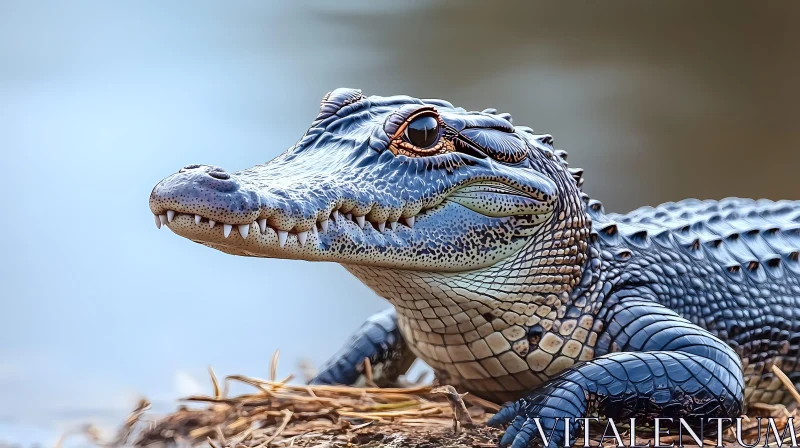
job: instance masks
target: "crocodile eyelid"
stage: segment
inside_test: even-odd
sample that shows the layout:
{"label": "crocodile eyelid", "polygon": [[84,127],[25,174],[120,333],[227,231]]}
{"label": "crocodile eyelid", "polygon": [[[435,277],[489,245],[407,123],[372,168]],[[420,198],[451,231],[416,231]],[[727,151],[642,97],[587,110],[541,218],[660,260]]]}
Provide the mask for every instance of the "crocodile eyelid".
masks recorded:
{"label": "crocodile eyelid", "polygon": [[432,116],[436,118],[440,126],[444,126],[445,124],[441,117],[434,107],[430,106],[428,107],[421,108],[408,116],[391,137],[393,140],[398,138],[402,138],[410,122],[419,117],[424,116]]}

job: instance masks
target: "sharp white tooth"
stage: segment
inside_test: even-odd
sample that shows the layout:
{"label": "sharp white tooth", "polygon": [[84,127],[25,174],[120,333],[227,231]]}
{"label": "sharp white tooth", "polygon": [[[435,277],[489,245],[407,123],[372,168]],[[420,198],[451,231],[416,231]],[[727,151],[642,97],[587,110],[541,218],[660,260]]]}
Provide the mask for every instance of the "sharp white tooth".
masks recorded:
{"label": "sharp white tooth", "polygon": [[196,225],[199,225],[201,222],[201,216],[196,214],[195,215],[195,221]]}
{"label": "sharp white tooth", "polygon": [[328,220],[322,220],[324,221],[320,221],[320,225],[321,229],[323,232],[327,232],[328,226]]}
{"label": "sharp white tooth", "polygon": [[232,225],[228,224],[224,224],[223,226],[224,232],[223,230],[224,236],[226,239],[230,234],[232,229]]}
{"label": "sharp white tooth", "polygon": [[168,222],[172,222],[174,218],[175,214],[175,211],[171,210],[168,210],[167,212],[167,216]]}
{"label": "sharp white tooth", "polygon": [[308,235],[308,231],[303,231],[305,232],[299,232],[297,235],[298,241],[301,246],[303,246],[305,243]]}
{"label": "sharp white tooth", "polygon": [[389,223],[391,230],[396,230],[397,225],[397,221],[394,221]]}
{"label": "sharp white tooth", "polygon": [[413,228],[415,221],[415,217],[412,217],[414,216],[406,218],[407,227],[408,226],[409,228]]}
{"label": "sharp white tooth", "polygon": [[162,225],[166,225],[168,223],[167,216],[165,215],[158,215],[158,217]]}
{"label": "sharp white tooth", "polygon": [[155,225],[156,225],[158,229],[160,229],[162,225],[161,221],[158,215],[154,215],[155,221]]}
{"label": "sharp white tooth", "polygon": [[385,228],[385,222],[379,222],[378,225],[378,229],[380,232],[384,232]]}
{"label": "sharp white tooth", "polygon": [[212,220],[209,220],[209,227],[212,228],[215,226],[216,222]]}
{"label": "sharp white tooth", "polygon": [[353,219],[353,215],[351,213],[347,213],[345,216],[346,219],[352,221]]}
{"label": "sharp white tooth", "polygon": [[277,231],[279,242],[280,247],[284,247],[286,243],[288,236],[288,231],[278,230]]}
{"label": "sharp white tooth", "polygon": [[355,218],[358,225],[361,229],[364,229],[365,221],[365,217],[363,216],[356,216]]}
{"label": "sharp white tooth", "polygon": [[265,219],[259,219],[257,222],[259,227],[262,234],[266,232],[267,220]]}
{"label": "sharp white tooth", "polygon": [[316,225],[312,227],[311,232],[312,234],[317,235],[318,233]]}
{"label": "sharp white tooth", "polygon": [[339,214],[338,210],[334,210],[331,215],[331,218],[335,220],[336,222],[339,218]]}
{"label": "sharp white tooth", "polygon": [[249,233],[250,224],[241,224],[243,225],[238,225],[238,230],[243,239],[246,239]]}

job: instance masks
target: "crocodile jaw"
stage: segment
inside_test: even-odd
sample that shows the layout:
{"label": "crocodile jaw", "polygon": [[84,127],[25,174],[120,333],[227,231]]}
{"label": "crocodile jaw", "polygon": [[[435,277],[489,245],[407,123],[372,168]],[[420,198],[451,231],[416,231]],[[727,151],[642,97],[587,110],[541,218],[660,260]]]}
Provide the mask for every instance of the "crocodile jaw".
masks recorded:
{"label": "crocodile jaw", "polygon": [[[475,269],[490,265],[519,251],[538,228],[552,219],[552,208],[548,202],[526,197],[521,191],[498,182],[476,182],[468,178],[442,192],[432,192],[417,204],[380,202],[371,204],[370,210],[359,209],[355,194],[332,194],[331,199],[315,200],[310,192],[300,192],[297,186],[291,189],[294,194],[276,193],[269,188],[258,188],[239,179],[237,172],[221,180],[208,176],[219,172],[216,167],[197,167],[180,172],[159,183],[151,194],[150,207],[158,227],[165,226],[180,236],[227,253],[246,256],[322,261],[441,272]],[[292,210],[305,209],[310,219],[300,219]],[[277,196],[286,199],[292,195],[292,202],[278,201]]]}
{"label": "crocodile jaw", "polygon": [[[438,207],[415,216],[413,227],[409,227],[407,223],[384,227],[383,232],[366,221],[362,230],[356,218],[348,219],[344,214],[338,213],[338,218],[329,217],[323,231],[320,224],[305,232],[291,233],[266,225],[263,231],[258,222],[236,225],[217,223],[211,228],[209,221],[202,218],[197,222],[194,215],[175,213],[171,222],[167,220],[166,226],[179,235],[212,248],[235,255],[315,261],[329,261],[360,265],[367,265],[426,271],[460,271],[465,265],[473,269],[490,265],[519,251],[527,243],[525,238],[512,238],[513,233],[498,232],[492,237],[497,239],[497,249],[488,257],[482,256],[479,252],[467,253],[440,251],[430,256],[418,255],[427,246],[426,242],[451,239],[457,232],[472,233],[497,218],[482,219],[483,224],[470,224],[468,220],[462,219],[454,225],[442,226],[441,220],[475,214],[454,202],[448,202]],[[547,220],[547,215],[542,215],[542,221]]]}

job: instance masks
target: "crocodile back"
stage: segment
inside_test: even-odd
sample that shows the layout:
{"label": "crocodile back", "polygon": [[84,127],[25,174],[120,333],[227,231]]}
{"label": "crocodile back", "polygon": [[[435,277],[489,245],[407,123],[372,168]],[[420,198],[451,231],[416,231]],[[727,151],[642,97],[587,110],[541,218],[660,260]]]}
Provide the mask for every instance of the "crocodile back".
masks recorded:
{"label": "crocodile back", "polygon": [[589,205],[598,246],[607,263],[628,274],[619,289],[638,295],[645,295],[680,313],[686,318],[707,329],[734,348],[742,359],[747,388],[746,395],[749,402],[789,402],[791,397],[773,373],[773,365],[785,372],[794,384],[800,383],[800,201],[774,201],[731,198],[718,201],[689,200],[638,209],[628,214],[604,214],[598,202],[592,200]]}

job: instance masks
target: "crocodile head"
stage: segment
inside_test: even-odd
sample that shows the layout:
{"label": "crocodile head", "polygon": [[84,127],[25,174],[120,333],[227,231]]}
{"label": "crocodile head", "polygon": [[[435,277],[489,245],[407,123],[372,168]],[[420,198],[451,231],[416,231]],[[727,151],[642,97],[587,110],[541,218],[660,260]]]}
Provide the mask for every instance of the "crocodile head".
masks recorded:
{"label": "crocodile head", "polygon": [[231,173],[211,165],[189,165],[158,183],[148,201],[158,227],[165,225],[178,235],[219,250],[236,255],[337,262],[349,265],[435,272],[469,271],[497,264],[529,246],[546,255],[554,240],[563,240],[562,255],[570,254],[569,239],[573,247],[584,240],[564,229],[583,232],[587,228],[579,188],[561,153],[555,152],[549,135],[534,135],[530,128],[512,126],[510,116],[491,110],[469,112],[441,100],[422,100],[404,96],[366,97],[355,89],[337,89],[323,98],[319,114],[299,141],[280,156],[262,165]]}

